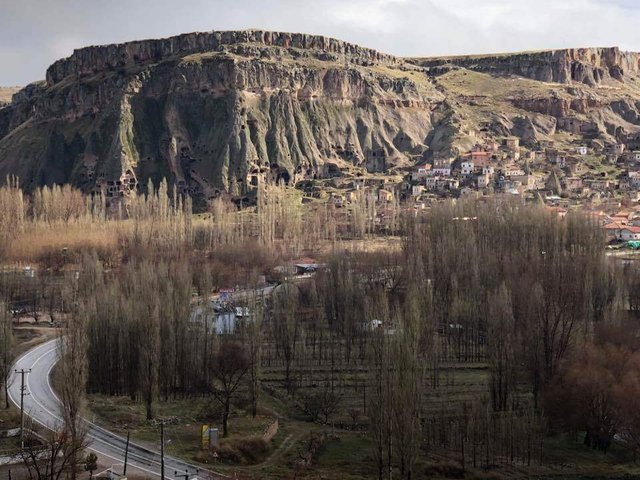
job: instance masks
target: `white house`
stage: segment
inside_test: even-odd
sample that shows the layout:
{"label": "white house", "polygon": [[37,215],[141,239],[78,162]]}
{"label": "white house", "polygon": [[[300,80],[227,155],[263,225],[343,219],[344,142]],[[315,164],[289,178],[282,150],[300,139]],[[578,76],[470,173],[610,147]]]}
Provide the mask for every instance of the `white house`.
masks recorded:
{"label": "white house", "polygon": [[[239,324],[239,320],[249,312],[239,311],[235,309],[227,312],[217,312],[198,306],[191,313],[190,321],[196,323],[206,325],[206,329],[210,332],[214,332],[219,335],[227,335],[236,333]],[[243,315],[238,315],[240,313]]]}
{"label": "white house", "polygon": [[482,169],[482,174],[485,175],[490,175],[490,176],[494,175],[495,171],[495,168],[492,166],[484,166]]}
{"label": "white house", "polygon": [[504,173],[505,177],[521,176],[525,175],[525,171],[520,168],[516,166],[509,166],[505,168]]}
{"label": "white house", "polygon": [[447,177],[451,175],[451,168],[449,167],[442,167],[438,168],[435,168],[431,170],[431,171],[434,176],[438,176]]}
{"label": "white house", "polygon": [[461,174],[466,176],[471,175],[474,171],[474,163],[470,161],[466,161],[461,163]]}
{"label": "white house", "polygon": [[586,146],[579,146],[577,147],[576,148],[576,153],[583,156],[588,154],[588,147]]}
{"label": "white house", "polygon": [[620,229],[618,235],[619,233],[619,239],[624,241],[635,240],[640,240],[640,227],[631,226],[627,226]]}
{"label": "white house", "polygon": [[383,324],[382,320],[374,319],[369,321],[363,322],[361,324],[362,329],[366,331],[374,331],[380,328],[382,328]]}

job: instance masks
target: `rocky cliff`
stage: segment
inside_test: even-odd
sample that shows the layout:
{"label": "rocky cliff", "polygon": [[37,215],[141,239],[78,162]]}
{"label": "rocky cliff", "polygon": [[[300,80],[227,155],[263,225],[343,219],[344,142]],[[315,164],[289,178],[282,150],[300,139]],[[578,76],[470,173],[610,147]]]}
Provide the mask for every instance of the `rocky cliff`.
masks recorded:
{"label": "rocky cliff", "polygon": [[83,48],[50,66],[45,81],[31,84],[15,94],[10,105],[0,108],[0,178],[15,173],[28,189],[43,184],[70,182],[88,191],[100,189],[114,196],[163,177],[197,198],[208,199],[226,190],[238,196],[252,191],[262,181],[294,182],[333,174],[338,169],[356,174],[409,166],[428,158],[454,155],[471,147],[476,140],[468,131],[482,131],[494,136],[517,135],[532,143],[578,125],[587,125],[606,141],[624,132],[640,130],[640,82],[638,55],[613,49],[587,49],[507,55],[437,59],[402,59],[327,37],[251,30],[186,34],[171,38]]}
{"label": "rocky cliff", "polygon": [[397,62],[395,58],[389,55],[382,54],[377,51],[323,36],[254,30],[183,34],[165,39],[138,41],[123,44],[88,47],[77,50],[68,58],[57,61],[47,71],[47,82],[50,86],[69,76],[81,77],[119,68],[152,64],[169,59],[202,52],[223,51],[225,47],[235,47],[241,44],[250,44],[258,48],[272,46],[304,50],[320,59],[326,59],[328,54],[333,54],[334,59],[340,58],[360,63]]}
{"label": "rocky cliff", "polygon": [[431,107],[443,98],[420,72],[416,80],[400,75],[399,59],[327,37],[259,31],[193,33],[167,39],[80,49],[49,67],[46,83],[32,84],[16,95],[12,104],[0,111],[0,175],[10,172],[19,175],[26,185],[69,181],[86,189],[119,186],[121,181],[141,183],[166,177],[194,195],[212,197],[223,190],[248,191],[259,181],[282,179],[289,182],[321,175],[327,161],[343,165],[363,165],[369,152],[381,152],[390,164],[406,164],[427,150],[424,141],[431,129]]}
{"label": "rocky cliff", "polygon": [[544,82],[567,83],[577,82],[593,86],[611,80],[624,81],[625,76],[634,76],[640,74],[640,54],[633,52],[624,52],[615,47],[609,48],[595,48],[569,49],[501,55],[446,57],[430,59],[414,59],[414,63],[430,68],[439,68],[449,66],[456,66],[480,72],[498,75],[515,75]]}

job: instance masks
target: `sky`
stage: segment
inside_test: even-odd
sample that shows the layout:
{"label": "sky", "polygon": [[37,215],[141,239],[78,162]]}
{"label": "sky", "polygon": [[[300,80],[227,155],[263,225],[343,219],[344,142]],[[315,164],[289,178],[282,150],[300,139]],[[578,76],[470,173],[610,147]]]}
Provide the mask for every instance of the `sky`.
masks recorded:
{"label": "sky", "polygon": [[626,50],[640,51],[640,0],[240,0],[0,0],[0,86],[20,86],[45,77],[46,68],[56,60],[70,55],[75,48],[149,38],[158,38],[195,31],[228,30],[255,28],[327,35],[400,56],[425,56],[484,53],[592,46],[618,46]]}

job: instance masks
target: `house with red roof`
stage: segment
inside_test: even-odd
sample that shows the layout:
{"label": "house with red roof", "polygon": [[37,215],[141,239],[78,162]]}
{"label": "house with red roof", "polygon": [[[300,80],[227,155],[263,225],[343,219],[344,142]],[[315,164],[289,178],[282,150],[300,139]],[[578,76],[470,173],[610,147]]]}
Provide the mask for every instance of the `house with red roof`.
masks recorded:
{"label": "house with red roof", "polygon": [[635,240],[640,240],[640,227],[636,226],[626,225],[619,222],[613,222],[603,226],[609,238],[612,239],[624,241]]}

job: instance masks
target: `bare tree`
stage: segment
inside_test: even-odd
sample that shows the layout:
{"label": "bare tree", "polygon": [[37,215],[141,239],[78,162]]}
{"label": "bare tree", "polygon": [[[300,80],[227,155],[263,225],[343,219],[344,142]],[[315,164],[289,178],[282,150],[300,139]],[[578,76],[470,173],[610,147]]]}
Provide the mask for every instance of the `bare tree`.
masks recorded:
{"label": "bare tree", "polygon": [[392,342],[392,388],[389,393],[391,397],[391,414],[393,418],[392,436],[394,440],[401,478],[409,480],[413,477],[413,470],[418,453],[420,443],[421,423],[421,402],[424,386],[424,360],[420,355],[420,307],[416,288],[410,288],[407,294],[407,298],[403,311],[396,314],[402,318]]}
{"label": "bare tree", "polygon": [[230,413],[232,399],[240,386],[243,378],[250,366],[246,353],[242,345],[236,342],[229,340],[221,342],[219,350],[216,355],[213,374],[215,378],[215,382],[213,386],[213,395],[223,408],[223,436],[228,436],[228,420]]}
{"label": "bare tree", "polygon": [[[34,433],[34,424],[29,424],[27,428],[29,434],[24,448],[21,452],[21,458],[31,480],[58,480],[70,469],[74,468],[74,459],[79,458],[86,445],[85,441],[79,442],[72,440],[70,431],[63,426],[47,432],[41,436]],[[84,439],[84,433],[77,432],[78,436]]]}
{"label": "bare tree", "polygon": [[158,380],[160,337],[160,310],[159,291],[157,286],[156,271],[149,263],[145,262],[140,268],[132,273],[132,278],[137,294],[129,298],[130,308],[133,315],[129,321],[136,322],[138,338],[136,340],[139,346],[139,365],[140,387],[146,410],[146,416],[149,420],[154,417],[153,404],[158,388]]}
{"label": "bare tree", "polygon": [[297,344],[301,333],[301,328],[299,320],[299,301],[300,303],[298,286],[289,283],[285,283],[278,287],[273,294],[273,305],[271,322],[272,332],[278,351],[284,362],[285,366],[285,388],[289,394],[293,393],[294,387],[292,376],[292,369],[293,363],[296,357]]}
{"label": "bare tree", "polygon": [[[69,319],[58,340],[59,346],[58,350],[60,358],[59,362],[60,374],[64,380],[61,384],[60,394],[61,398],[64,427],[68,434],[69,440],[72,445],[82,445],[84,441],[84,430],[81,416],[84,408],[87,377],[87,351],[88,345],[86,323],[86,309],[84,303],[80,302],[73,310]],[[70,459],[71,477],[76,479],[76,468],[78,461],[73,448]]]}
{"label": "bare tree", "polygon": [[332,389],[329,382],[326,382],[321,388],[311,393],[302,395],[302,406],[305,412],[311,417],[313,422],[321,418],[325,424],[329,423],[329,419],[338,412],[342,399],[342,395]]}
{"label": "bare tree", "polygon": [[250,382],[249,386],[251,401],[251,412],[254,419],[257,414],[257,410],[260,393],[260,376],[262,353],[262,328],[264,312],[264,306],[263,299],[254,295],[250,308],[250,317],[245,327],[246,343],[248,351]]}
{"label": "bare tree", "polygon": [[489,313],[487,334],[489,343],[490,391],[493,411],[502,411],[507,410],[515,388],[515,365],[516,361],[514,349],[515,339],[513,332],[514,322],[510,296],[506,286],[502,285],[497,293],[488,295]]}
{"label": "bare tree", "polygon": [[12,355],[11,357],[13,342],[13,334],[12,323],[10,314],[6,308],[4,303],[0,302],[0,375],[2,376],[2,380],[5,402],[5,408],[9,409],[8,383],[9,373],[11,369]]}

